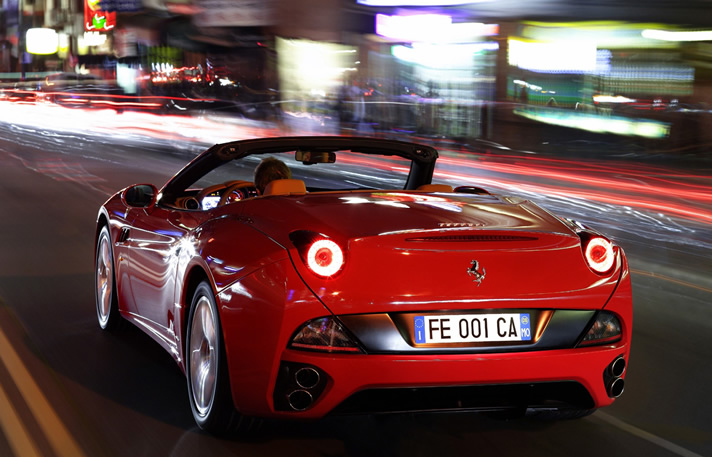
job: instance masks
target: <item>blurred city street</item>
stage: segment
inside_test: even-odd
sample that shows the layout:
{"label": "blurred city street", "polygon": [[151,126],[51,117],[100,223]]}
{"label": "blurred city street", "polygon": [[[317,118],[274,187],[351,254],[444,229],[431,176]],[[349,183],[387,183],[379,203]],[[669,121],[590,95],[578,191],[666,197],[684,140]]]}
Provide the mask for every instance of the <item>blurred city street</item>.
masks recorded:
{"label": "blurred city street", "polygon": [[[577,2],[330,0],[189,0],[55,1],[3,0],[0,32],[0,456],[281,456],[470,456],[474,455],[699,457],[712,455],[712,347],[712,24],[709,0]],[[611,406],[579,420],[551,422],[467,412],[373,416],[330,416],[315,422],[267,422],[255,440],[212,436],[197,429],[189,407],[185,377],[172,358],[139,329],[130,325],[113,335],[98,328],[93,290],[97,209],[114,193],[137,182],[161,186],[198,154],[214,144],[243,139],[303,135],[367,136],[430,144],[440,153],[432,182],[472,186],[533,201],[554,214],[578,221],[605,234],[626,251],[631,270],[634,311],[633,338],[624,394]],[[355,162],[360,178],[377,188],[386,175],[408,173],[393,160]],[[338,182],[341,171],[320,178]]]}

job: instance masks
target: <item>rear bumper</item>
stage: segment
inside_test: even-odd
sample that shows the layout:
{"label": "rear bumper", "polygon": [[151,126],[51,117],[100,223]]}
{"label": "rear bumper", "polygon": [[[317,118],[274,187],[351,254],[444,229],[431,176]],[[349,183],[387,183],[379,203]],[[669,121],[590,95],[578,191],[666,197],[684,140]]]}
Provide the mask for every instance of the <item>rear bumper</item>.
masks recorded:
{"label": "rear bumper", "polygon": [[[496,409],[518,406],[541,407],[561,405],[585,409],[607,406],[613,402],[606,389],[605,373],[608,366],[620,356],[627,360],[628,352],[626,345],[617,346],[524,353],[464,355],[412,356],[386,355],[334,355],[285,351],[281,360],[316,367],[325,378],[325,388],[304,411],[273,411],[268,415],[299,418],[318,418],[333,412],[342,413],[440,410],[447,409]],[[282,386],[278,383],[274,400],[279,407],[279,396],[288,395],[299,386]]]}

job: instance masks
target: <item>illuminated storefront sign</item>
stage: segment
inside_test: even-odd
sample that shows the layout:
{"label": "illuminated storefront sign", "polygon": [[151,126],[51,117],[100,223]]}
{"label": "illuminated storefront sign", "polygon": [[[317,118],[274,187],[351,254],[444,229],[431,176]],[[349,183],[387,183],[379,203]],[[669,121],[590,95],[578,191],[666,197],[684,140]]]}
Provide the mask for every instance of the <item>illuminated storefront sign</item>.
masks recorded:
{"label": "illuminated storefront sign", "polygon": [[678,42],[699,41],[712,41],[712,31],[707,30],[681,31],[674,31],[650,29],[646,29],[640,34],[645,38],[664,41]]}
{"label": "illuminated storefront sign", "polygon": [[53,29],[41,28],[30,28],[26,34],[26,42],[27,52],[31,54],[42,55],[47,55],[56,53],[58,49],[59,39],[57,32]]}
{"label": "illuminated storefront sign", "polygon": [[101,32],[105,32],[114,28],[116,24],[116,13],[103,11],[100,8],[100,0],[84,0],[84,15],[85,31]]}
{"label": "illuminated storefront sign", "polygon": [[143,6],[140,0],[101,0],[97,4],[100,10],[107,12],[136,12],[141,10]]}
{"label": "illuminated storefront sign", "polygon": [[400,60],[432,68],[450,69],[461,68],[470,68],[473,64],[473,60],[475,55],[488,51],[497,51],[499,47],[498,43],[492,42],[485,43],[443,44],[415,43],[411,46],[396,45],[391,48],[391,54]]}
{"label": "illuminated storefront sign", "polygon": [[595,42],[562,41],[558,42],[537,42],[510,38],[508,60],[510,65],[523,69],[541,72],[570,73],[595,72],[597,64],[597,50]]}
{"label": "illuminated storefront sign", "polygon": [[83,44],[86,46],[100,46],[104,44],[107,40],[107,36],[98,32],[85,32],[83,36]]}
{"label": "illuminated storefront sign", "polygon": [[[280,88],[285,100],[298,99],[304,97],[323,96],[337,93],[345,81],[350,81],[358,71],[358,50],[350,46],[305,40],[293,40],[278,38],[276,42],[276,48],[279,59],[278,70],[280,77]],[[357,92],[361,93],[360,89],[354,88]]]}
{"label": "illuminated storefront sign", "polygon": [[496,24],[488,24],[468,22],[458,23],[453,23],[451,16],[439,14],[394,15],[376,14],[376,33],[381,36],[400,41],[440,43],[460,43],[473,42],[484,36],[497,35],[500,27]]}
{"label": "illuminated storefront sign", "polygon": [[439,35],[452,24],[452,19],[450,16],[438,14],[424,14],[405,16],[378,14],[376,16],[376,33],[381,36],[408,41],[431,41],[423,38],[422,32],[433,31],[432,35],[436,36]]}
{"label": "illuminated storefront sign", "polygon": [[369,6],[394,7],[395,6],[453,6],[485,2],[490,0],[412,0],[357,0],[357,3]]}

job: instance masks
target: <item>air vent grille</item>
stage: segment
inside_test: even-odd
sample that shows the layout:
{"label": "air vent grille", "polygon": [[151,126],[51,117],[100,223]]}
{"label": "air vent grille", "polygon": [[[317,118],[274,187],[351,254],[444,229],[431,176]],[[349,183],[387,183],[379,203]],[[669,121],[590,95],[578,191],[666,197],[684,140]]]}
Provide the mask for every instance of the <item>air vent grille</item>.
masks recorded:
{"label": "air vent grille", "polygon": [[445,236],[430,236],[407,238],[406,241],[419,242],[513,242],[534,241],[539,238],[531,236],[509,235],[447,235]]}

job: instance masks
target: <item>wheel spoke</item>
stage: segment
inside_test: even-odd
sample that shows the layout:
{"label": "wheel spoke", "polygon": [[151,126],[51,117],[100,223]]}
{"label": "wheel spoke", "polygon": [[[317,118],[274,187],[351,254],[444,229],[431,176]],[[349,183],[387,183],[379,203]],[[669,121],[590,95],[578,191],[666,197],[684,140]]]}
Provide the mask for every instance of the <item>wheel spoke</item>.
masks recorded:
{"label": "wheel spoke", "polygon": [[100,241],[99,252],[97,258],[96,284],[98,301],[97,306],[101,325],[104,326],[108,320],[110,312],[111,306],[113,282],[113,267],[111,259],[110,245],[107,237],[102,236]]}
{"label": "wheel spoke", "polygon": [[204,408],[207,402],[206,401],[207,394],[206,393],[207,386],[206,385],[207,370],[205,366],[201,365],[198,375],[198,386],[197,386],[199,401],[199,405]]}
{"label": "wheel spoke", "polygon": [[105,237],[102,241],[102,259],[104,268],[108,268],[106,267],[111,264],[110,260],[108,243]]}
{"label": "wheel spoke", "polygon": [[217,357],[216,350],[217,336],[213,310],[207,297],[198,298],[194,312],[189,344],[190,350],[190,374],[193,400],[198,413],[202,416],[207,415],[211,407],[216,387]]}
{"label": "wheel spoke", "polygon": [[215,337],[215,329],[213,323],[212,314],[209,309],[207,309],[202,331],[205,339],[209,346],[209,351],[211,355],[214,351]]}

